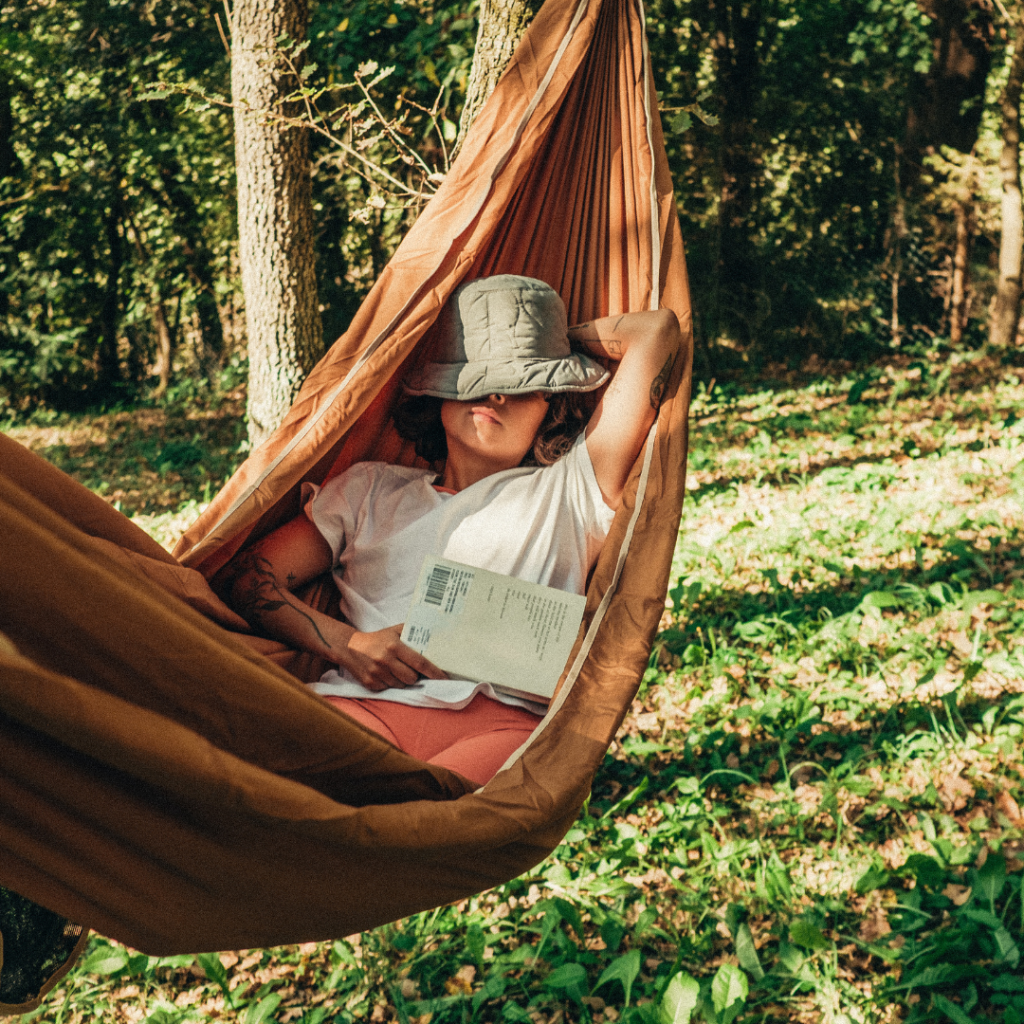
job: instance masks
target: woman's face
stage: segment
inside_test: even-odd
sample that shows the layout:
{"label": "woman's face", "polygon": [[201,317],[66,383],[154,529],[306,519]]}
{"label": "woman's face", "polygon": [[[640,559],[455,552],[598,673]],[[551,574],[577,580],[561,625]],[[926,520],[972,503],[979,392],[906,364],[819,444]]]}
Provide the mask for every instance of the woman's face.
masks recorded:
{"label": "woman's face", "polygon": [[441,418],[447,437],[449,454],[458,452],[493,461],[497,469],[517,467],[532,447],[539,428],[547,412],[549,396],[543,392],[532,392],[522,395],[493,395],[470,401],[447,400],[442,403]]}

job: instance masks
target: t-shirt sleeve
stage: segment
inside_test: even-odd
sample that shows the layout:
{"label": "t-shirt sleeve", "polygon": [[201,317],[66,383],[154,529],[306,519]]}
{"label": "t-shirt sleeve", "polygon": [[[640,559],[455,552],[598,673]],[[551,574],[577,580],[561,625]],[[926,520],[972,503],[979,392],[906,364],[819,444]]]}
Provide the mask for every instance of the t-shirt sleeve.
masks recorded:
{"label": "t-shirt sleeve", "polygon": [[567,491],[581,521],[586,524],[587,537],[600,547],[608,533],[616,512],[605,503],[596,475],[586,442],[585,435],[581,434],[563,460],[567,479]]}
{"label": "t-shirt sleeve", "polygon": [[376,477],[375,463],[357,463],[321,487],[308,482],[303,485],[302,496],[305,513],[330,546],[332,554],[332,564],[336,566],[346,545],[358,532],[360,522],[370,499]]}

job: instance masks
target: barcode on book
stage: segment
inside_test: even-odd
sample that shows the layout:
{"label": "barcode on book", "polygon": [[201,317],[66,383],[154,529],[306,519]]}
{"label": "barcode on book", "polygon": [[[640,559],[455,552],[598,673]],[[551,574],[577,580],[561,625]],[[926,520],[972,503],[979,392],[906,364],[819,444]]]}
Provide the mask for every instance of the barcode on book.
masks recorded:
{"label": "barcode on book", "polygon": [[425,603],[441,606],[452,572],[450,568],[440,565],[435,565],[431,571],[427,581],[426,592],[424,598]]}

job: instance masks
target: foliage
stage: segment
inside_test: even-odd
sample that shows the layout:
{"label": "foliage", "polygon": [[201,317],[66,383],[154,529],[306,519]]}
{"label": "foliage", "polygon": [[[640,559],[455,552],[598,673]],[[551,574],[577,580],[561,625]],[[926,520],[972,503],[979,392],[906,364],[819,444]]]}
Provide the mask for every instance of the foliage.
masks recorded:
{"label": "foliage", "polygon": [[[933,362],[897,358],[852,375],[775,381],[753,389],[702,385],[695,396],[690,488],[662,630],[641,692],[599,774],[589,803],[554,855],[532,873],[479,897],[335,942],[194,957],[150,958],[101,939],[35,1019],[72,1024],[94,1018],[170,1024],[186,1021],[349,1021],[687,1024],[768,1021],[1018,1022],[1024,1015],[1020,954],[1022,943],[1024,692],[1024,383],[1000,361],[969,355]],[[36,444],[60,444],[61,431],[94,425],[80,417],[60,420]]]}
{"label": "foliage", "polygon": [[[987,93],[965,96],[959,114],[969,120],[982,108],[980,136],[970,156],[933,142],[924,158],[908,142],[913,111],[946,46],[936,6],[923,0],[655,0],[647,6],[648,33],[693,284],[699,372],[704,378],[760,369],[782,358],[794,366],[810,354],[863,361],[892,346],[921,352],[950,335],[955,213],[966,200],[974,239],[969,261],[966,348],[982,340],[999,232],[999,98],[1012,40],[990,6],[965,0],[965,30],[981,32],[992,58]],[[151,384],[162,320],[176,347],[175,370],[210,379],[245,341],[236,269],[230,113],[215,101],[229,93],[222,32],[230,20],[212,0],[122,0],[115,4],[9,0],[0,7],[0,135],[10,103],[12,134],[0,142],[0,403],[68,408],[129,399]],[[325,337],[338,337],[415,216],[422,182],[444,176],[472,57],[477,18],[470,0],[315,0],[307,47],[281,40],[282,56],[293,64],[297,98],[317,100],[316,122],[335,138],[314,138],[313,160],[318,272]],[[990,40],[982,30],[994,16],[999,30]]]}
{"label": "foliage", "polygon": [[0,8],[0,84],[11,103],[13,162],[0,182],[0,275],[5,321],[0,324],[0,399],[18,408],[37,401],[65,408],[129,396],[148,375],[155,345],[151,321],[158,304],[173,330],[194,332],[200,361],[220,359],[224,332],[218,311],[231,293],[230,259],[235,231],[232,202],[233,176],[226,121],[210,111],[187,110],[174,102],[146,103],[136,99],[139,83],[152,76],[210,82],[225,73],[225,56],[219,40],[206,31],[212,5],[204,0],[163,0],[145,4],[34,1]]}
{"label": "foliage", "polygon": [[[0,368],[0,409],[23,410],[41,405],[69,409],[121,402],[143,395],[155,372],[161,321],[176,351],[176,369],[212,381],[245,341],[237,263],[231,111],[212,101],[229,93],[223,5],[206,0],[123,0],[105,5],[89,0],[6,2],[0,5]],[[314,4],[310,50],[295,53],[313,90],[350,84],[369,51],[403,70],[375,89],[373,100],[400,119],[414,146],[409,152],[444,170],[443,147],[455,128],[448,109],[464,91],[475,27],[464,5],[351,3]],[[314,199],[318,222],[318,267],[325,334],[331,340],[341,332],[416,211],[385,208],[376,185],[360,177],[347,154],[326,143],[314,145]],[[381,164],[399,158],[362,126],[368,98],[343,104],[353,144]],[[436,107],[438,136],[428,111]]]}

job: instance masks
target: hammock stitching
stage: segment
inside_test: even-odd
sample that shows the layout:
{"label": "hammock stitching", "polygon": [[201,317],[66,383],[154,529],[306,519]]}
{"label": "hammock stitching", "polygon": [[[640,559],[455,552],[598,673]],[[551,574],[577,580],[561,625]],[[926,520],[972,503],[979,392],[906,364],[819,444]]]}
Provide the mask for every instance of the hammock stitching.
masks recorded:
{"label": "hammock stitching", "polygon": [[652,106],[650,100],[650,89],[651,79],[647,39],[645,14],[642,0],[636,0],[636,8],[639,15],[641,26],[642,60],[642,72],[644,76],[644,93],[645,125],[651,164],[650,187],[652,264],[651,275],[652,290],[650,308],[658,310],[660,303],[660,280],[661,242],[657,216],[658,206],[656,166],[654,160],[653,127]]}

